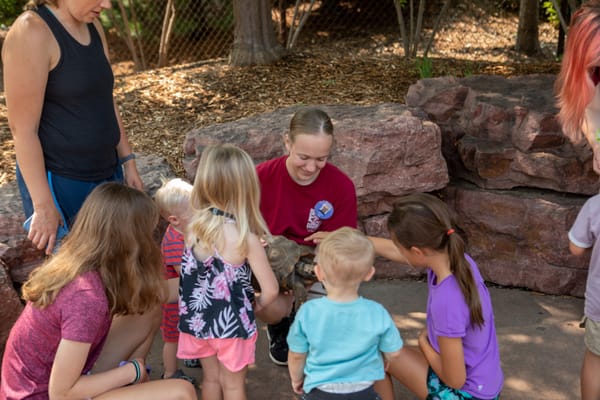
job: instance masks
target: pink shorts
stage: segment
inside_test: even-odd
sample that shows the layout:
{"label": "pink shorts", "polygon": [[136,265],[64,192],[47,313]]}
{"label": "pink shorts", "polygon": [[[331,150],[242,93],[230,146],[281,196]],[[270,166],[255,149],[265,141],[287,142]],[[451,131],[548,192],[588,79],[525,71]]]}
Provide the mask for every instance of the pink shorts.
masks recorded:
{"label": "pink shorts", "polygon": [[258,333],[247,339],[233,338],[217,339],[199,339],[190,334],[180,333],[177,353],[177,357],[181,359],[198,359],[207,358],[216,355],[217,359],[231,372],[237,372],[241,370],[245,367],[255,362],[255,347]]}

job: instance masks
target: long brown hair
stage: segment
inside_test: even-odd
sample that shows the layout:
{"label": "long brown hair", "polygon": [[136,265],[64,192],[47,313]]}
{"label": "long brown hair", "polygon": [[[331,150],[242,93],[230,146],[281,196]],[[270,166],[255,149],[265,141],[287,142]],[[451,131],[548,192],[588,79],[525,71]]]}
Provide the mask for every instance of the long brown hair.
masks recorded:
{"label": "long brown hair", "polygon": [[395,205],[388,218],[387,226],[394,241],[408,249],[412,247],[427,248],[437,251],[446,251],[449,257],[451,271],[458,283],[470,311],[471,325],[483,326],[484,320],[478,290],[469,263],[465,257],[465,242],[458,232],[453,231],[457,228],[456,218],[445,203],[433,195],[422,193],[416,193],[402,197]]}
{"label": "long brown hair", "polygon": [[64,240],[57,253],[33,272],[23,287],[23,297],[37,307],[44,308],[54,301],[59,291],[79,275],[88,271],[98,271],[104,285],[109,304],[111,315],[141,313],[163,302],[164,298],[161,255],[159,245],[153,238],[153,231],[158,221],[158,210],[151,198],[142,192],[118,183],[105,183],[95,188],[85,201],[78,213],[71,231]]}

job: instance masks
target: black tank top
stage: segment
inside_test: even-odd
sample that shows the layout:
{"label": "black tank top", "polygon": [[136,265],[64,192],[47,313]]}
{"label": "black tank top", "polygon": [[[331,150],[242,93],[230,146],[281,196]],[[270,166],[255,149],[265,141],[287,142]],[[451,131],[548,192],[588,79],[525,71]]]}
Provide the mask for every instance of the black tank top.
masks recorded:
{"label": "black tank top", "polygon": [[92,23],[87,25],[91,38],[90,45],[82,45],[69,34],[49,9],[45,6],[39,6],[37,12],[50,28],[60,47],[60,58],[56,66],[49,72],[38,133],[42,146],[46,168],[53,173],[69,178],[86,181],[94,181],[108,178],[114,174],[118,165],[118,158],[116,147],[120,138],[119,128],[113,104],[113,91],[114,79],[111,67],[105,55],[99,33]]}

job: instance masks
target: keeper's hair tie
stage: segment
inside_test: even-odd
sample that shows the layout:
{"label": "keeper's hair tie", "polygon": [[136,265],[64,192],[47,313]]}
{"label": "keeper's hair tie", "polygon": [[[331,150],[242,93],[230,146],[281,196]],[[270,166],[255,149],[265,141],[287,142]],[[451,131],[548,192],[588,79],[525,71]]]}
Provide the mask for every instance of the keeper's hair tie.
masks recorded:
{"label": "keeper's hair tie", "polygon": [[451,228],[446,231],[446,235],[449,236],[453,234],[454,232],[455,234],[455,230],[452,228]]}
{"label": "keeper's hair tie", "polygon": [[219,216],[223,216],[230,219],[235,220],[235,216],[232,214],[224,211],[215,207],[210,207],[209,210],[213,215]]}

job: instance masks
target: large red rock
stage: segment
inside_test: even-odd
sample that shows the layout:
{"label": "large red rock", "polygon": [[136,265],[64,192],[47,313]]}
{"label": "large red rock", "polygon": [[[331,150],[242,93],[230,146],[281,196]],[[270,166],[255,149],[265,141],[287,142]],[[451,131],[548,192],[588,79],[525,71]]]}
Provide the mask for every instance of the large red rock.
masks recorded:
{"label": "large red rock", "polygon": [[510,189],[520,187],[537,188],[592,196],[600,190],[600,182],[592,167],[591,152],[586,142],[571,143],[563,134],[556,117],[557,110],[553,88],[555,75],[532,75],[509,78],[497,76],[479,75],[460,79],[448,77],[421,80],[409,88],[406,98],[408,106],[423,108],[433,122],[441,126],[444,156],[448,162],[451,178],[465,179],[485,189]]}
{"label": "large red rock", "polygon": [[[389,210],[391,202],[398,196],[416,191],[430,191],[443,188],[448,182],[447,166],[441,152],[441,139],[439,127],[429,121],[421,111],[398,104],[382,104],[371,106],[345,105],[319,106],[331,116],[334,126],[335,145],[329,160],[348,174],[355,184],[358,198],[359,217],[363,219]],[[257,163],[279,156],[284,154],[283,135],[288,131],[289,121],[299,107],[295,106],[227,123],[192,130],[187,134],[184,146],[184,165],[189,179],[193,180],[198,160],[204,146],[216,143],[232,143],[246,150]]]}
{"label": "large red rock", "polygon": [[574,257],[569,252],[569,242],[567,234],[586,198],[567,196],[558,193],[523,190],[484,190],[468,184],[449,185],[443,192],[443,198],[456,212],[469,241],[469,252],[478,264],[485,279],[498,284],[515,287],[523,287],[550,294],[565,294],[583,297],[589,257]]}

